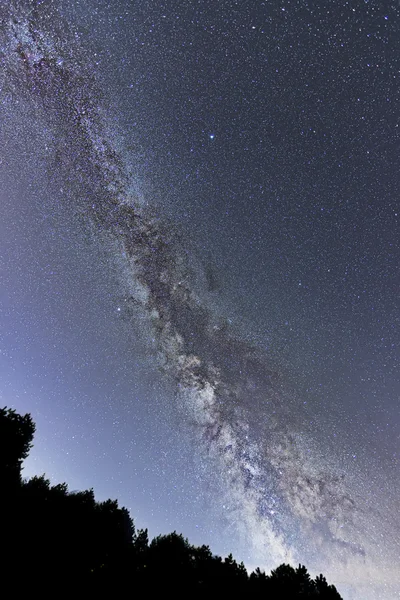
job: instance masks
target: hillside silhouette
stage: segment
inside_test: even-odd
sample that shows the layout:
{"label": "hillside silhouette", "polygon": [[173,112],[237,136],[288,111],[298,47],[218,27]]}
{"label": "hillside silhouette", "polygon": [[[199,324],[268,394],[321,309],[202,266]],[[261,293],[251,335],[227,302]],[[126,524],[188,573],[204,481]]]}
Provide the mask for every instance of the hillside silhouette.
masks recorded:
{"label": "hillside silhouette", "polygon": [[268,600],[342,600],[334,585],[329,585],[322,574],[312,580],[305,566],[301,565],[295,568],[287,564],[280,565],[268,575],[258,568],[249,575],[243,563],[239,563],[230,555],[224,559],[213,554],[208,546],[195,547],[181,535],[175,532],[149,540],[147,530],[137,530],[126,508],[120,508],[116,500],[96,502],[93,490],[69,493],[67,484],[51,485],[44,475],[24,480],[21,475],[22,463],[31,449],[36,426],[29,414],[23,416],[6,407],[0,410],[0,545],[0,574],[3,590],[8,590],[6,597],[20,597],[24,594],[38,594],[42,597],[82,596],[86,594],[112,598],[159,597],[199,598],[226,597],[262,598]]}

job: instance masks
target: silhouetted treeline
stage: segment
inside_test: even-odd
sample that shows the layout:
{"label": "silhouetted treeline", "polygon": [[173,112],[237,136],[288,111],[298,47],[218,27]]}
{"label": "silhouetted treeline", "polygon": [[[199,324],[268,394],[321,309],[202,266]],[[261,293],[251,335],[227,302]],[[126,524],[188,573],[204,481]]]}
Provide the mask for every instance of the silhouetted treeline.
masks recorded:
{"label": "silhouetted treeline", "polygon": [[183,536],[176,533],[156,537],[150,543],[145,529],[136,531],[127,509],[119,507],[117,501],[96,502],[93,490],[69,493],[66,483],[52,486],[44,476],[23,480],[21,476],[21,466],[32,445],[35,427],[30,415],[21,416],[11,409],[0,409],[0,557],[0,578],[2,590],[8,590],[6,597],[19,597],[26,593],[37,593],[44,597],[80,596],[84,593],[113,598],[142,596],[155,597],[257,597],[267,600],[341,600],[335,587],[328,584],[322,574],[312,581],[304,565],[296,569],[284,563],[268,575],[257,568],[249,577],[243,563],[238,564],[231,555],[224,559],[212,554],[208,546],[194,547]]}

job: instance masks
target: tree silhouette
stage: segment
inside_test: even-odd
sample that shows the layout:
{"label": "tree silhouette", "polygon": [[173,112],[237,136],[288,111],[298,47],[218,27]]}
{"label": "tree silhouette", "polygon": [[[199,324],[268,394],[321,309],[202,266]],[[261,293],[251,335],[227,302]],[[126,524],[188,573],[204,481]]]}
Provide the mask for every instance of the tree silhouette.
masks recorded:
{"label": "tree silhouette", "polygon": [[35,426],[29,413],[21,417],[15,410],[5,407],[0,409],[0,429],[1,433],[0,440],[0,476],[2,481],[7,485],[18,485],[21,475],[21,465],[23,460],[26,459],[32,446],[32,442],[35,431]]}
{"label": "tree silhouette", "polygon": [[334,585],[329,585],[325,577],[321,574],[315,578],[315,588],[319,597],[323,598],[327,600],[340,600],[341,597]]}
{"label": "tree silhouette", "polygon": [[243,563],[238,563],[231,554],[224,559],[213,554],[208,546],[195,547],[188,540],[176,532],[155,537],[149,544],[147,529],[136,531],[128,510],[120,507],[115,499],[97,503],[93,489],[70,493],[66,483],[54,485],[43,475],[23,481],[21,477],[21,464],[31,448],[35,427],[30,415],[21,416],[11,409],[0,409],[0,557],[0,575],[3,589],[9,589],[10,593],[46,595],[50,585],[59,594],[123,597],[129,589],[152,597],[173,596],[177,598],[198,597],[263,597],[270,600],[340,600],[340,596],[334,586],[328,584],[323,574],[312,580],[303,564],[296,569],[287,564],[281,565],[267,575],[258,568],[249,576]]}

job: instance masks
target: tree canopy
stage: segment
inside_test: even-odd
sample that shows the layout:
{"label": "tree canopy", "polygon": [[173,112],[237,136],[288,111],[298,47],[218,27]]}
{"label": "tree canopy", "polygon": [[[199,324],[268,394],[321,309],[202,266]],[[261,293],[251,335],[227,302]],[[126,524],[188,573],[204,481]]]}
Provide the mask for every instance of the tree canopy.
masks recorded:
{"label": "tree canopy", "polygon": [[0,570],[3,589],[16,593],[39,593],[43,596],[88,593],[114,597],[134,595],[140,592],[156,596],[192,597],[223,596],[263,597],[270,600],[342,600],[334,585],[329,585],[322,574],[312,580],[305,566],[280,565],[268,575],[258,568],[249,575],[243,563],[237,563],[231,554],[224,559],[213,554],[208,546],[195,547],[178,532],[157,536],[150,543],[147,530],[136,530],[127,509],[119,507],[117,500],[96,501],[93,489],[70,493],[66,483],[54,485],[43,475],[24,480],[21,475],[21,466],[31,447],[36,426],[29,414],[22,416],[11,409],[3,408],[0,412],[0,480],[1,484],[0,505],[0,555],[4,557],[0,563]]}

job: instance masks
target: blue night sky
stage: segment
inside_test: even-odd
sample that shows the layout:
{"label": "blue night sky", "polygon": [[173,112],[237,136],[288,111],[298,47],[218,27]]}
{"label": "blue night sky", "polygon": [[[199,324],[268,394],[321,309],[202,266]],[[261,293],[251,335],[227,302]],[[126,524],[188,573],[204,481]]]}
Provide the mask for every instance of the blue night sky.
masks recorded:
{"label": "blue night sky", "polygon": [[312,574],[323,571],[347,600],[393,600],[400,597],[399,349],[400,289],[399,198],[400,12],[397,4],[382,1],[187,1],[14,1],[0,4],[0,166],[1,336],[0,389],[3,404],[31,414],[37,426],[34,448],[25,464],[24,476],[45,473],[53,482],[66,481],[71,490],[94,487],[97,499],[116,498],[131,511],[136,527],[148,527],[151,536],[175,530],[223,555],[231,552],[248,566],[270,569],[282,562],[305,563]]}

